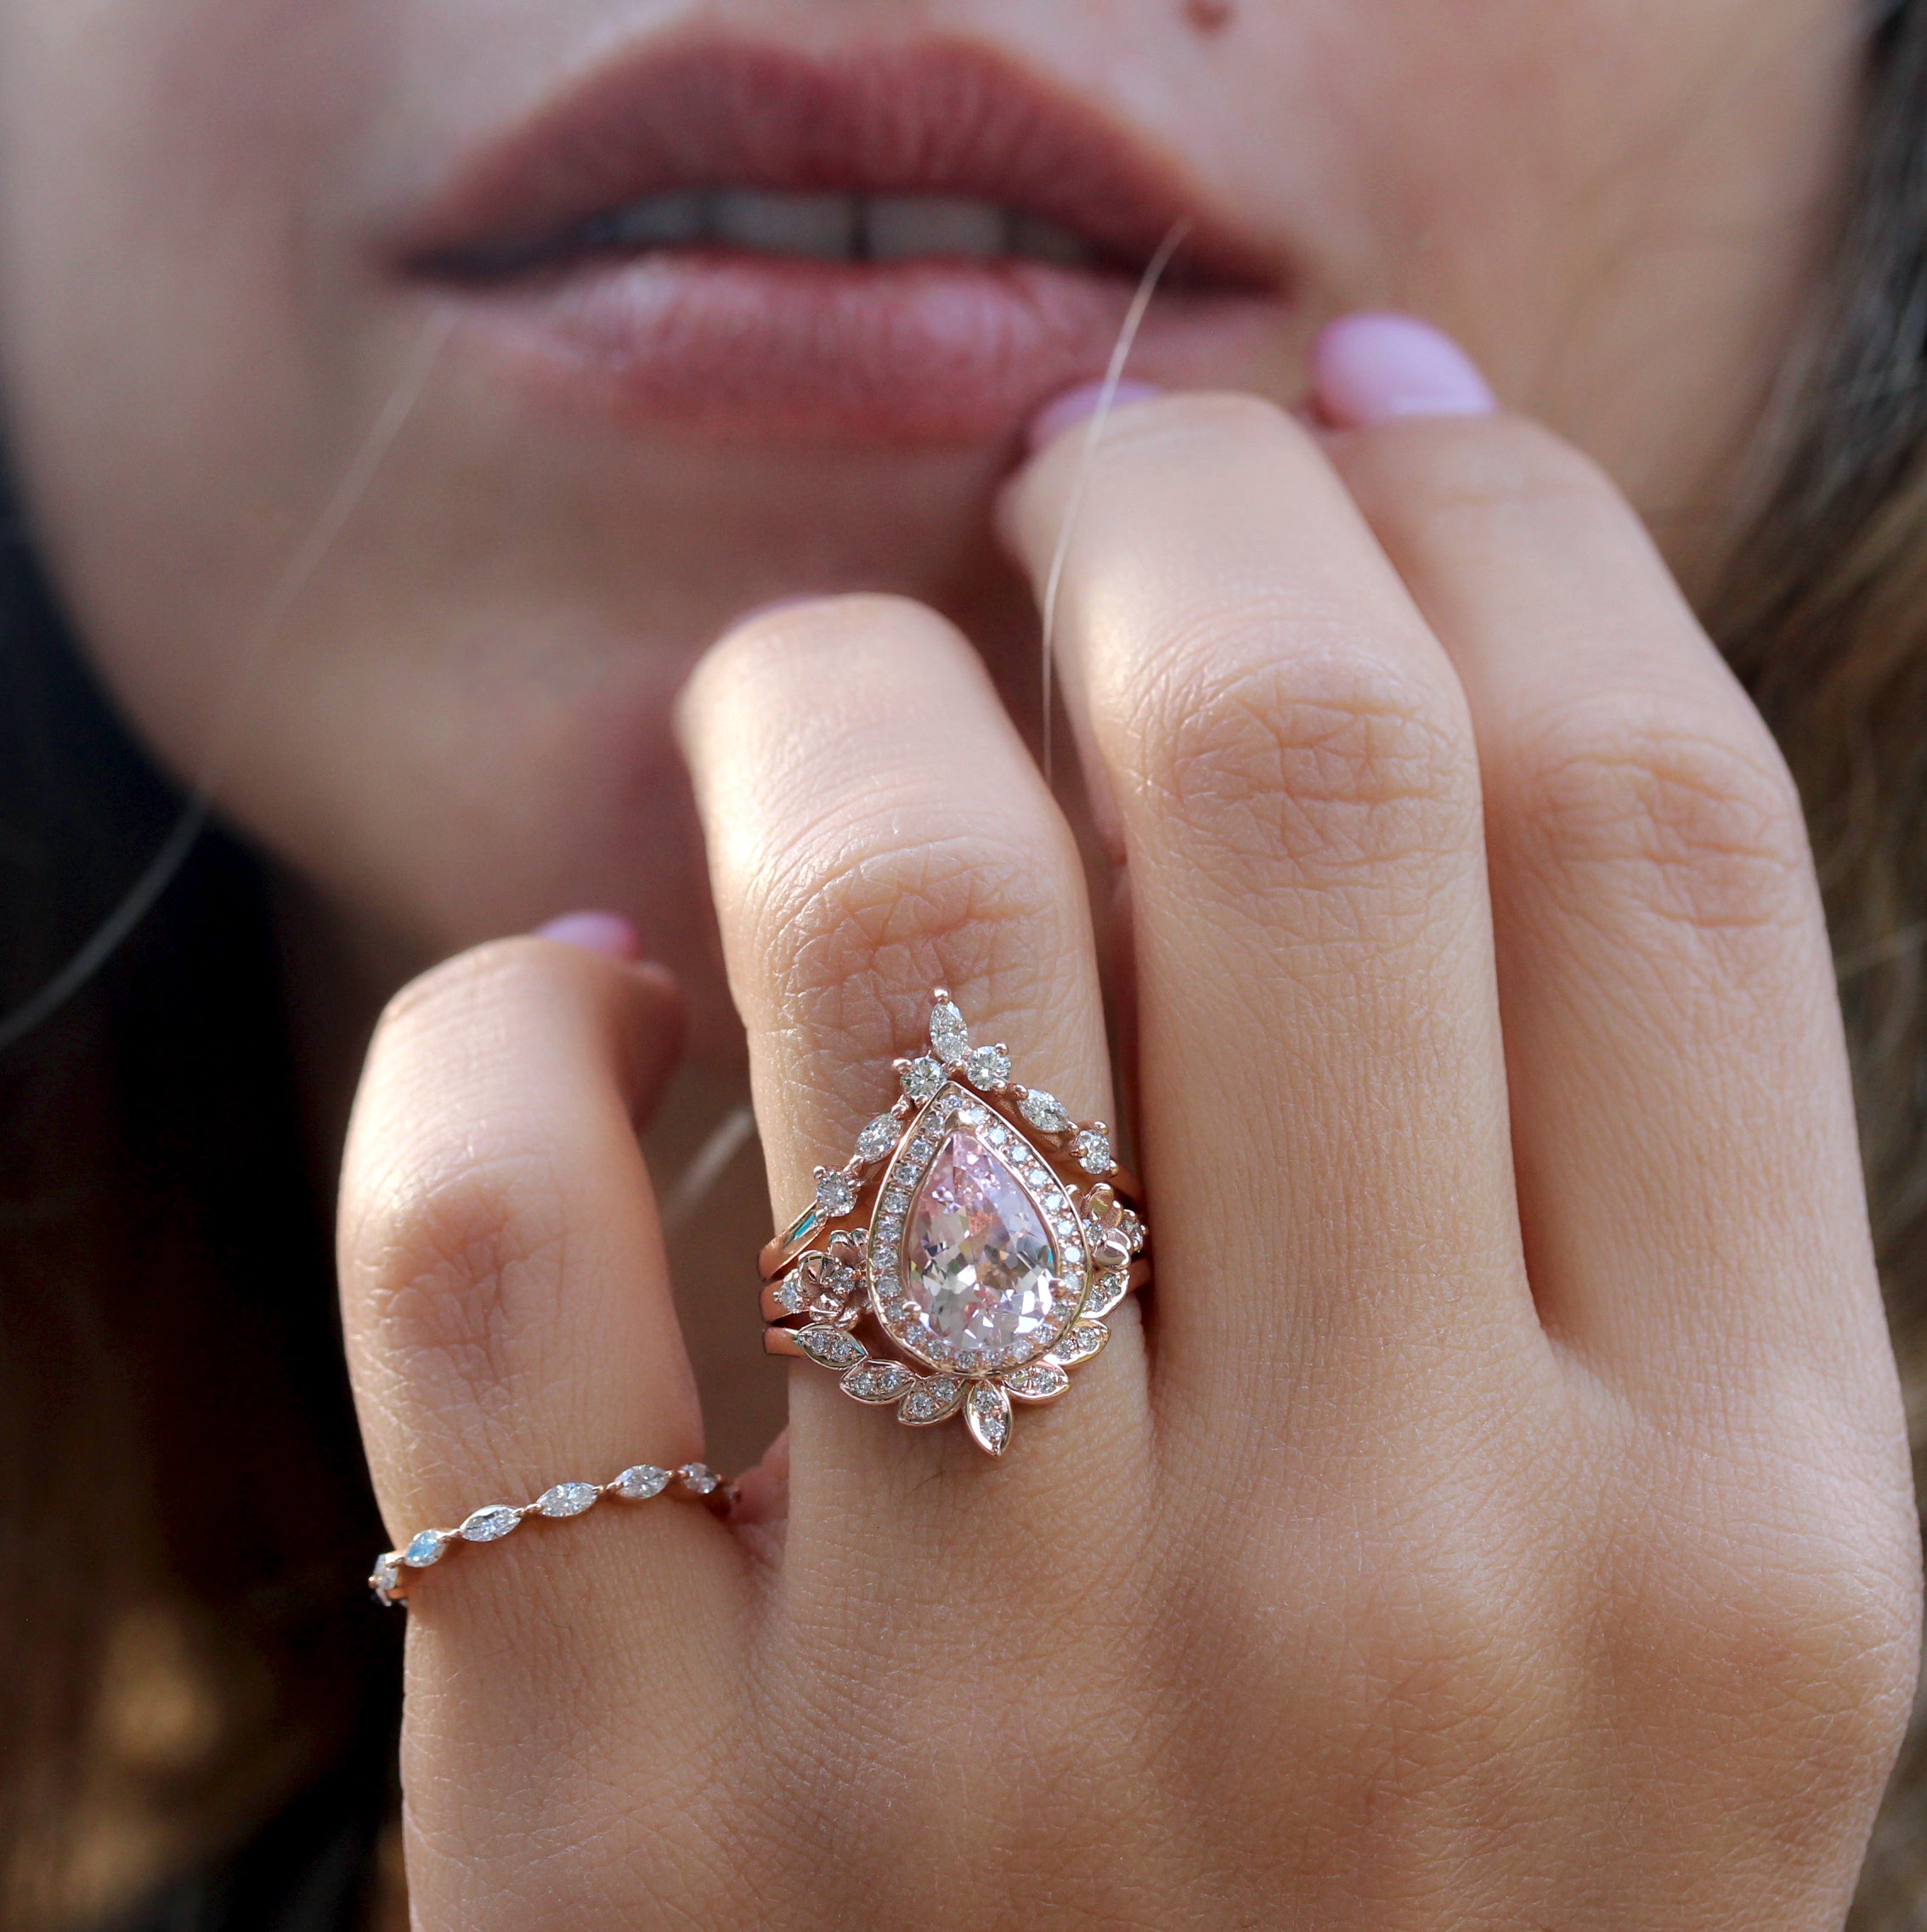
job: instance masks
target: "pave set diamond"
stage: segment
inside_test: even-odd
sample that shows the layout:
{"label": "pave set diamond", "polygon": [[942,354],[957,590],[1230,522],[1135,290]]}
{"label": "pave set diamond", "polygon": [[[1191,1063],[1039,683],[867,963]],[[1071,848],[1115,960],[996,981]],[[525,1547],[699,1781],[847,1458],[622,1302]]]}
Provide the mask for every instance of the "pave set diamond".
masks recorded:
{"label": "pave set diamond", "polygon": [[[1004,1045],[974,1045],[961,1011],[940,989],[930,1012],[929,1052],[897,1063],[902,1097],[861,1129],[853,1157],[842,1169],[817,1169],[813,1206],[771,1246],[777,1276],[764,1291],[771,1347],[838,1372],[845,1392],[866,1404],[895,1404],[904,1424],[925,1426],[960,1413],[971,1436],[991,1455],[1001,1455],[1010,1439],[1011,1402],[1048,1403],[1068,1390],[1067,1368],[1094,1355],[1110,1336],[1104,1320],[1133,1286],[1132,1264],[1144,1246],[1142,1223],[1102,1177],[1117,1172],[1110,1133],[1104,1122],[1078,1122],[1053,1093],[1011,1083],[1012,1058]],[[852,1330],[867,1316],[908,1362],[874,1354]],[[856,1216],[867,1192],[867,1225],[826,1233],[832,1223]],[[1063,1178],[1073,1167],[1098,1184]]]}
{"label": "pave set diamond", "polygon": [[534,1502],[522,1505],[489,1505],[473,1511],[455,1529],[422,1529],[399,1549],[379,1556],[368,1581],[378,1601],[386,1605],[401,1602],[408,1594],[409,1573],[434,1567],[460,1543],[483,1544],[502,1540],[533,1516],[560,1520],[581,1515],[607,1497],[633,1503],[652,1500],[671,1489],[692,1499],[727,1498],[732,1490],[726,1479],[703,1463],[689,1463],[673,1469],[647,1464],[634,1465],[604,1483],[567,1482],[553,1485]]}

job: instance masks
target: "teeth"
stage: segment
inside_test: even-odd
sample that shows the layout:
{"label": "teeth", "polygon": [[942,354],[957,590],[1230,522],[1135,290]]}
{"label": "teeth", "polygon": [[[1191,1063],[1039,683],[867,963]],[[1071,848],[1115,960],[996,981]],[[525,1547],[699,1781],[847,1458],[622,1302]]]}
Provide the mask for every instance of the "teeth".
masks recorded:
{"label": "teeth", "polygon": [[1034,259],[1071,267],[1089,265],[1093,252],[1080,236],[1057,223],[985,201],[930,195],[860,195],[730,189],[707,192],[680,191],[650,196],[596,217],[577,232],[579,244],[594,248],[642,251],[714,243],[754,252],[818,259],[894,263],[923,259]]}
{"label": "teeth", "polygon": [[884,263],[940,256],[986,260],[1010,252],[1009,222],[1003,209],[988,202],[931,196],[873,198],[867,204],[864,225],[869,259]]}
{"label": "teeth", "polygon": [[1015,255],[1069,267],[1084,266],[1091,260],[1091,251],[1082,239],[1073,232],[1042,217],[1020,212],[1010,217],[1010,250]]}
{"label": "teeth", "polygon": [[851,257],[858,234],[859,208],[854,197],[824,194],[790,194],[737,190],[714,195],[709,202],[709,234],[718,241],[758,252],[794,255],[834,260]]}
{"label": "teeth", "polygon": [[708,223],[704,196],[692,192],[664,194],[624,206],[594,223],[597,245],[642,248],[691,243],[704,239]]}

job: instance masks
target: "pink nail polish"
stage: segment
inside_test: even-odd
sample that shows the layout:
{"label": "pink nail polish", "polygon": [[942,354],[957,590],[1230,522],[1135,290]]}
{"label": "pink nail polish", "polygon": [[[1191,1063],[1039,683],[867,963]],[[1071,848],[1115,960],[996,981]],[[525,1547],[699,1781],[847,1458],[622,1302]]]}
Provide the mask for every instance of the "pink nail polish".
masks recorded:
{"label": "pink nail polish", "polygon": [[551,919],[537,929],[538,935],[625,961],[636,961],[641,952],[640,938],[631,923],[619,914],[602,911],[579,911]]}
{"label": "pink nail polish", "polygon": [[1476,365],[1448,336],[1415,317],[1387,313],[1361,313],[1342,318],[1325,327],[1314,346],[1310,359],[1313,398],[1321,419],[1332,428],[1359,428],[1401,418],[1490,414],[1497,406],[1494,395]]}
{"label": "pink nail polish", "polygon": [[[1042,408],[1032,418],[1026,431],[1026,447],[1033,453],[1095,414],[1103,398],[1105,384],[1096,381],[1065,391]],[[1121,381],[1116,391],[1112,407],[1120,408],[1156,398],[1164,393],[1156,386],[1133,381]]]}

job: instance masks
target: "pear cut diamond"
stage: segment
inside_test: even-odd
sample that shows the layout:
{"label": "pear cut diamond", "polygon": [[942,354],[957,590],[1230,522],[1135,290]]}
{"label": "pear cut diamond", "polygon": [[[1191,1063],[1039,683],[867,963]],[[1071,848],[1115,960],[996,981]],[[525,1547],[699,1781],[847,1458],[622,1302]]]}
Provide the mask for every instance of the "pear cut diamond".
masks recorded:
{"label": "pear cut diamond", "polygon": [[998,1352],[1012,1360],[1040,1350],[1055,1332],[1053,1239],[1039,1209],[1006,1161],[976,1129],[961,1126],[952,1130],[935,1152],[917,1195],[906,1225],[903,1299],[919,1327],[949,1350]]}

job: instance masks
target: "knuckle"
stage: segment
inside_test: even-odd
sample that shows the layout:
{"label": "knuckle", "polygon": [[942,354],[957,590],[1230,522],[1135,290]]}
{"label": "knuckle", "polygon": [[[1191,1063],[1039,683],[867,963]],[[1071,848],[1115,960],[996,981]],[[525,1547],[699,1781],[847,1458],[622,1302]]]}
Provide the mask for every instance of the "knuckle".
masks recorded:
{"label": "knuckle", "polygon": [[483,946],[434,968],[395,995],[378,1025],[343,1169],[337,1235],[341,1269],[362,1322],[384,1358],[413,1373],[454,1373],[471,1391],[500,1381],[511,1328],[526,1332],[555,1316],[572,1187],[561,1126],[534,1104],[503,1105],[501,1093],[517,1088],[506,1065],[552,994],[556,966],[551,948],[520,938]]}
{"label": "knuckle", "polygon": [[342,1267],[353,1272],[371,1334],[385,1356],[432,1399],[435,1383],[452,1383],[466,1402],[505,1385],[511,1336],[547,1331],[560,1317],[568,1223],[563,1180],[549,1162],[524,1150],[465,1144],[442,1154],[398,1159],[365,1180],[343,1216]]}
{"label": "knuckle", "polygon": [[1313,884],[1419,858],[1458,858],[1478,837],[1478,769],[1461,698],[1446,680],[1364,646],[1338,625],[1258,613],[1228,613],[1174,642],[1128,709],[1127,763],[1156,808],[1210,845],[1218,869],[1243,867],[1247,885],[1275,886],[1282,871]]}
{"label": "knuckle", "polygon": [[692,688],[704,693],[726,692],[733,702],[753,704],[776,679],[786,681],[800,653],[806,656],[805,675],[816,668],[815,660],[847,655],[852,640],[875,637],[882,649],[908,641],[947,641],[949,626],[930,608],[902,596],[875,592],[848,592],[786,602],[743,619],[710,646],[692,677]]}
{"label": "knuckle", "polygon": [[1585,906],[1618,917],[1630,912],[1662,926],[1713,934],[1783,925],[1806,912],[1810,863],[1800,803],[1790,777],[1763,729],[1743,732],[1725,720],[1685,719],[1636,694],[1616,694],[1567,712],[1537,734],[1506,794],[1507,818],[1539,869],[1565,876]]}
{"label": "knuckle", "polygon": [[[1830,1434],[1789,1454],[1800,1426],[1783,1415],[1707,1457],[1693,1480],[1633,1486],[1607,1512],[1610,1539],[1600,1567],[1615,1614],[1597,1624],[1602,1667],[1627,1686],[1664,1681],[1682,1741],[1719,1736],[1760,1801],[1811,1818],[1817,1795],[1832,1808],[1871,1801],[1904,1735],[1916,1687],[1921,1585],[1912,1500],[1890,1468],[1851,1468]],[[1671,1559],[1655,1562],[1656,1544],[1670,1545]]]}
{"label": "knuckle", "polygon": [[817,1049],[815,1058],[844,1065],[853,1080],[870,1082],[874,1061],[891,1051],[903,1001],[919,1001],[932,984],[945,983],[980,1012],[1040,1009],[1060,992],[1081,937],[1082,898],[1067,906],[1060,884],[1067,867],[1016,833],[967,828],[923,841],[797,853],[772,873],[759,908],[757,942],[773,967],[787,1014]]}
{"label": "knuckle", "polygon": [[[1675,1647],[1676,1681],[1692,1686],[1692,1702],[1701,1720],[1772,1742],[1773,1749],[1759,1754],[1759,1777],[1788,1787],[1777,1794],[1805,1812],[1818,1792],[1837,1799],[1869,1797],[1883,1778],[1905,1733],[1915,1692],[1919,1581],[1910,1593],[1868,1567],[1863,1552],[1829,1549],[1822,1568],[1797,1569],[1772,1556],[1681,1587],[1680,1600],[1659,1607],[1672,1613],[1668,1630],[1648,1635],[1648,1650]],[[1680,1656],[1681,1630],[1691,1633]]]}

